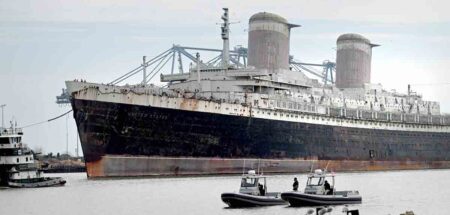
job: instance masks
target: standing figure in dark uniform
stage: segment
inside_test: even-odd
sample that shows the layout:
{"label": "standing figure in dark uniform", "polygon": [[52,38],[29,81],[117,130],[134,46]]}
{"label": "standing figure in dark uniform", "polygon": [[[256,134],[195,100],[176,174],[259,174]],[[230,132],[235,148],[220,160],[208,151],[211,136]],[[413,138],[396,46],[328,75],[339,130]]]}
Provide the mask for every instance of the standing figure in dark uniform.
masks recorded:
{"label": "standing figure in dark uniform", "polygon": [[259,183],[258,185],[259,191],[261,196],[265,196],[265,191],[263,185]]}
{"label": "standing figure in dark uniform", "polygon": [[293,186],[293,191],[298,191],[298,185],[299,187],[297,179],[295,176]]}
{"label": "standing figure in dark uniform", "polygon": [[325,180],[324,186],[325,190],[325,194],[327,195],[331,195],[331,187],[327,180]]}

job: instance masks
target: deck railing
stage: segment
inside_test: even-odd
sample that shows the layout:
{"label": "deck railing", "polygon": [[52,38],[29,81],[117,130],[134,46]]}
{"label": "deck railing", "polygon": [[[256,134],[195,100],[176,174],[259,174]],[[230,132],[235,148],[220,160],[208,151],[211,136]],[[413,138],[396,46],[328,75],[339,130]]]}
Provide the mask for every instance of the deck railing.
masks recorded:
{"label": "deck railing", "polygon": [[20,128],[0,128],[0,135],[12,135],[22,133],[22,129]]}

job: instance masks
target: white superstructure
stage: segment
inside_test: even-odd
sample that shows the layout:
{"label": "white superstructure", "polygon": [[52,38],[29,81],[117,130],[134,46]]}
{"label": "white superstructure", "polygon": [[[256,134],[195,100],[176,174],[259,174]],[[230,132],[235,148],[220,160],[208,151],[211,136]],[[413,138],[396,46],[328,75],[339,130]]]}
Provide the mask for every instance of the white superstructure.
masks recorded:
{"label": "white superstructure", "polygon": [[0,128],[0,186],[21,187],[41,187],[65,184],[65,180],[58,178],[49,178],[45,177],[37,162],[35,162],[33,153],[26,145],[22,143],[22,136],[23,134],[22,129],[11,126],[11,128]]}

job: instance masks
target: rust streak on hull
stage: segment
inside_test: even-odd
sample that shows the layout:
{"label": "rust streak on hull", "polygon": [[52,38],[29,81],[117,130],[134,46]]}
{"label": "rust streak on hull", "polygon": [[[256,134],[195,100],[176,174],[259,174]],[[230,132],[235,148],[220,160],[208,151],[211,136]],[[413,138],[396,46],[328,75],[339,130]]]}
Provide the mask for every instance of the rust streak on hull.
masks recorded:
{"label": "rust streak on hull", "polygon": [[86,169],[88,177],[93,177],[91,178],[100,177],[104,177],[105,175],[104,168],[103,170],[104,165],[103,158],[101,159],[96,161],[90,162],[86,162]]}

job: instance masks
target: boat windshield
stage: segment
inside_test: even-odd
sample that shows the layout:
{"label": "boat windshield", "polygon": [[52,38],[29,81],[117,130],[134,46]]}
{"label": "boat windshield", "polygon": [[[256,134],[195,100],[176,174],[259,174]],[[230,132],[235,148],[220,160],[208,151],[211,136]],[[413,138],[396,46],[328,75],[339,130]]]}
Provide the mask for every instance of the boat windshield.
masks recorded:
{"label": "boat windshield", "polygon": [[242,178],[241,185],[241,187],[256,187],[257,185],[258,180],[255,178]]}
{"label": "boat windshield", "polygon": [[323,184],[324,182],[324,177],[314,178],[315,177],[310,177],[309,179],[308,177],[308,181],[307,185],[310,186],[319,186]]}
{"label": "boat windshield", "polygon": [[8,137],[4,138],[6,137],[1,137],[0,140],[0,144],[8,144],[9,142],[9,138]]}

